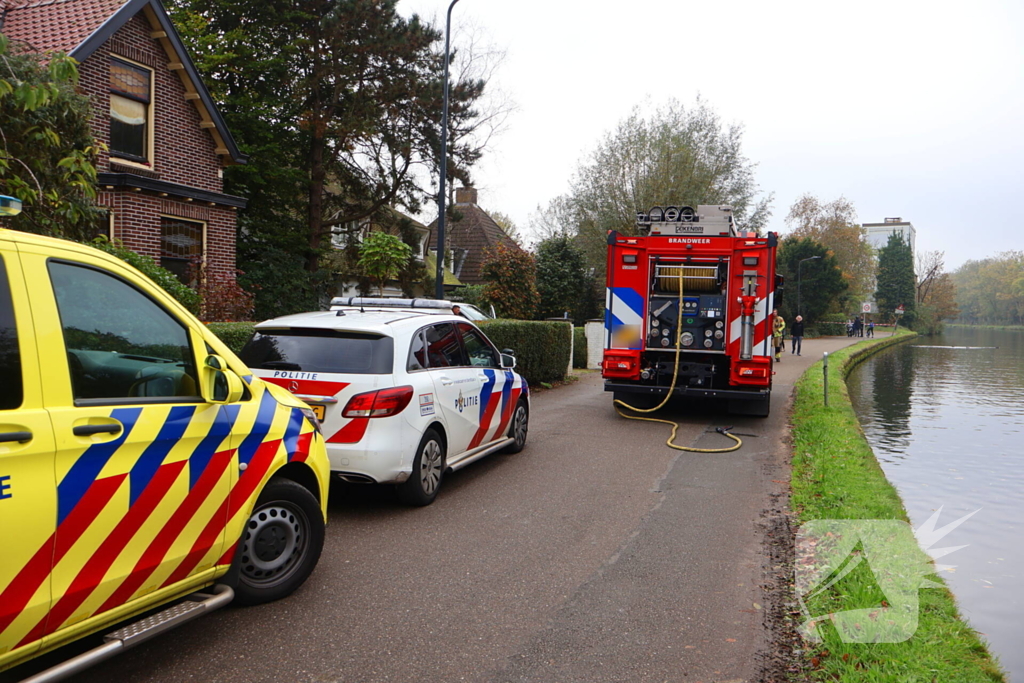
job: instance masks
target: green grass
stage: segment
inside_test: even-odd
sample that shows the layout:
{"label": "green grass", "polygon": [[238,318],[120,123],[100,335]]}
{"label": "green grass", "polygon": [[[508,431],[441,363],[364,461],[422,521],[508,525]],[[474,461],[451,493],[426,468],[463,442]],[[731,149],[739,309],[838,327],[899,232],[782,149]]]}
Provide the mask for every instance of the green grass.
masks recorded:
{"label": "green grass", "polygon": [[[852,683],[938,683],[1005,682],[1005,677],[979,637],[958,614],[954,597],[939,577],[927,571],[934,568],[929,557],[914,542],[899,550],[899,561],[880,568],[877,562],[863,563],[819,595],[808,600],[807,611],[813,617],[862,608],[865,628],[880,627],[889,606],[877,580],[885,572],[904,575],[917,563],[927,563],[921,574],[942,587],[916,590],[920,600],[917,626],[909,640],[893,643],[844,643],[834,625],[826,619],[818,628],[823,642],[809,645],[806,654],[814,679]],[[823,405],[823,380],[820,360],[798,381],[793,409],[793,460],[791,505],[799,524],[820,520],[909,520],[897,491],[887,480],[863,434],[848,395],[845,378],[858,361],[882,348],[912,338],[915,334],[901,329],[894,337],[863,341],[829,356],[829,407]]]}

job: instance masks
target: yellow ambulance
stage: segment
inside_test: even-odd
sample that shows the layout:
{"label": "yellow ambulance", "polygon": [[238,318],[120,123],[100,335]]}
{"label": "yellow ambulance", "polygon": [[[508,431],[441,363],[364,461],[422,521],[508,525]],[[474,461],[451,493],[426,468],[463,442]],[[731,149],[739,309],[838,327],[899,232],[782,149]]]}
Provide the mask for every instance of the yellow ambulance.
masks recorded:
{"label": "yellow ambulance", "polygon": [[302,584],[318,562],[324,538],[329,468],[319,424],[308,406],[283,389],[255,378],[230,350],[199,321],[145,276],[116,258],[81,244],[0,229],[0,521],[5,543],[0,562],[0,670],[164,604],[174,603],[157,615],[104,636],[104,645],[59,666],[45,681],[75,672],[157,633],[227,603],[255,604],[286,596]]}

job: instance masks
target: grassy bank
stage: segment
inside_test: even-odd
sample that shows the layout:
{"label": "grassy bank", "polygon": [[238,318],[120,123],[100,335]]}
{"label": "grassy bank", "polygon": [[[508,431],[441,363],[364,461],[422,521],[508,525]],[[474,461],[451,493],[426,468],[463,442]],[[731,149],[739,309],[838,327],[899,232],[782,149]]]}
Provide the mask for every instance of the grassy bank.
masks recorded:
{"label": "grassy bank", "polygon": [[1024,330],[1024,326],[1020,325],[996,325],[978,324],[956,323],[945,323],[946,327],[978,329],[1001,330]]}
{"label": "grassy bank", "polygon": [[[812,520],[851,519],[909,521],[899,495],[886,478],[864,436],[849,399],[845,378],[859,360],[886,346],[912,338],[915,334],[901,330],[895,337],[867,340],[829,356],[829,407],[823,406],[823,383],[821,361],[812,366],[798,382],[793,408],[793,461],[791,505],[799,525]],[[916,629],[907,641],[892,643],[844,643],[834,625],[826,620],[819,628],[824,642],[807,646],[807,658],[815,679],[862,683],[1002,682],[1006,680],[977,634],[959,616],[953,595],[936,574],[924,576],[942,586],[918,590],[920,604]],[[866,628],[877,628],[891,613],[886,598],[867,562],[862,564],[807,603],[808,613],[814,617],[850,610],[863,610]],[[912,542],[900,552],[901,560],[907,552],[918,555],[904,565],[912,570],[914,563],[931,563],[931,559]]]}

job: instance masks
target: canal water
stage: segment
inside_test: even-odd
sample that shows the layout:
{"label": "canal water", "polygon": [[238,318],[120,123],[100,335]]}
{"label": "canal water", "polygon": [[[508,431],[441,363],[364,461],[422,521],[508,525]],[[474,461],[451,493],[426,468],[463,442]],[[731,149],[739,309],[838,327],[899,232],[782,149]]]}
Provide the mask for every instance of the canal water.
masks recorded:
{"label": "canal water", "polygon": [[936,528],[978,511],[933,547],[967,546],[936,561],[956,568],[940,573],[956,596],[962,613],[985,638],[1014,683],[1024,683],[1024,331],[948,328],[942,337],[922,337],[873,355],[853,371],[848,382],[853,404],[869,441],[889,480],[897,487],[915,529],[942,507]]}

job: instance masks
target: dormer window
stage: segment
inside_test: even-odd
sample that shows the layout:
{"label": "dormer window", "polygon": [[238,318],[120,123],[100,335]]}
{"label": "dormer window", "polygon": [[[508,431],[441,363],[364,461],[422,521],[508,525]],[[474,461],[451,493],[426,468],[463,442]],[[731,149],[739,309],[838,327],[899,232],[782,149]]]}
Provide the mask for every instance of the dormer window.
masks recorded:
{"label": "dormer window", "polygon": [[148,69],[112,57],[110,64],[110,135],[109,148],[112,155],[140,162],[149,162],[149,134],[152,72]]}

